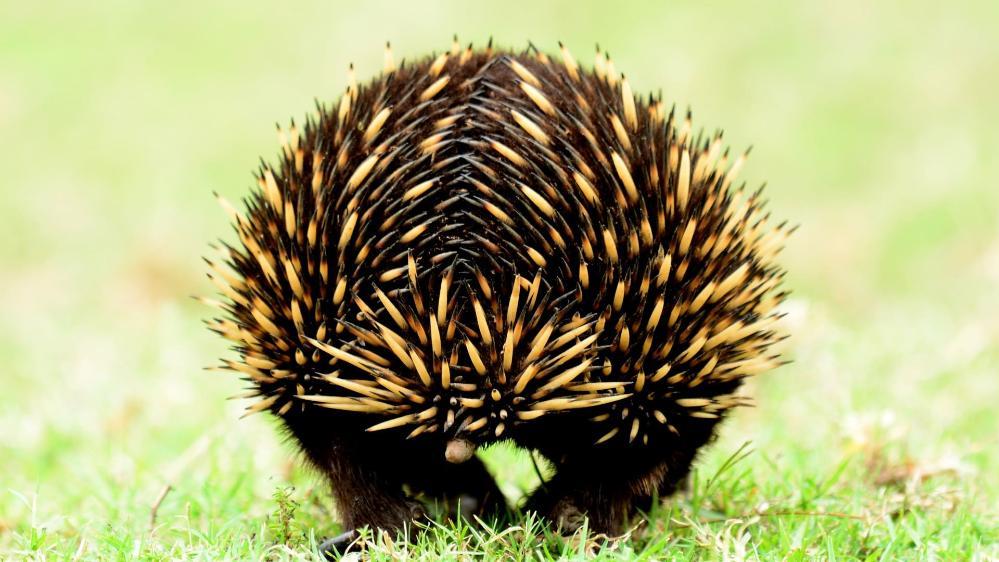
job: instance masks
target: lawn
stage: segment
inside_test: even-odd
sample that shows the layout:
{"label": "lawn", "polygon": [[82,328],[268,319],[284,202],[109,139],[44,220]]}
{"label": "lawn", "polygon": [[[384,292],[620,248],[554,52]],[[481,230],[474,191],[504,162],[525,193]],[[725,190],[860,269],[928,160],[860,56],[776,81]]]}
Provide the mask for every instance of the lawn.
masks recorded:
{"label": "lawn", "polygon": [[[398,58],[446,48],[454,31],[462,40],[554,49],[560,38],[585,62],[598,41],[639,92],[660,89],[709,131],[722,126],[734,148],[754,147],[743,177],[767,187],[773,213],[801,224],[782,256],[793,294],[785,306],[790,364],[751,383],[757,407],[739,410],[700,458],[688,487],[601,549],[599,536],[556,537],[529,515],[500,526],[436,525],[414,545],[372,536],[370,559],[578,559],[983,560],[999,558],[999,209],[998,4],[990,1],[761,4],[560,2],[297,4],[106,1],[98,3],[5,3],[0,6],[0,392],[0,559],[107,560],[316,559],[315,542],[339,531],[328,493],[262,415],[241,420],[240,380],[202,369],[226,354],[225,344],[201,325],[208,312],[189,296],[212,293],[201,258],[209,242],[231,233],[212,191],[236,201],[250,189],[257,158],[277,155],[273,124],[311,111],[313,99],[334,100],[343,89],[348,62],[355,62],[361,79],[379,71],[384,40],[392,40]],[[481,452],[512,504],[539,483],[529,454],[501,445]]]}

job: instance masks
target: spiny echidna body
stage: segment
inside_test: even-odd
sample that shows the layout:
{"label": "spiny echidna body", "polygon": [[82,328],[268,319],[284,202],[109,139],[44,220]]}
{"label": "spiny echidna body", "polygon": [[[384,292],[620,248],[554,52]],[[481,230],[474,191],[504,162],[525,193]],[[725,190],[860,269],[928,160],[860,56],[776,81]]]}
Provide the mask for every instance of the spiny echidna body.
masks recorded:
{"label": "spiny echidna body", "polygon": [[449,52],[387,70],[368,84],[351,83],[336,105],[323,106],[300,127],[281,132],[282,152],[277,166],[263,164],[244,214],[223,201],[234,221],[240,244],[225,246],[210,275],[226,299],[212,328],[233,342],[240,359],[224,362],[252,383],[250,412],[269,410],[282,420],[314,465],[329,476],[345,528],[397,529],[423,513],[402,487],[441,497],[463,496],[483,511],[505,507],[501,493],[474,454],[475,447],[506,438],[549,459],[557,474],[529,499],[528,506],[569,529],[587,515],[594,531],[617,532],[636,507],[672,490],[723,416],[747,400],[736,393],[743,379],[774,367],[781,270],[773,261],[790,229],[771,225],[759,195],[732,185],[746,155],[730,158],[719,137],[692,136],[689,116],[677,120],[658,98],[639,99],[599,52],[594,70],[583,70],[563,48],[561,56],[454,48]]}

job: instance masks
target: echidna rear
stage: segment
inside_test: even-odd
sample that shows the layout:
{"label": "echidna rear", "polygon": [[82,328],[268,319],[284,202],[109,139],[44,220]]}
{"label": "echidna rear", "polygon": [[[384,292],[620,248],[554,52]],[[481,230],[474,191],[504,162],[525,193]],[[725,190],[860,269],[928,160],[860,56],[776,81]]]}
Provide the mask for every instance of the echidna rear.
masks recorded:
{"label": "echidna rear", "polygon": [[387,70],[368,84],[351,83],[339,101],[281,133],[280,162],[262,167],[244,213],[227,204],[240,241],[226,248],[210,275],[226,299],[212,327],[235,344],[239,357],[225,364],[243,375],[259,400],[248,409],[278,415],[315,466],[328,475],[345,528],[395,529],[423,517],[424,508],[402,490],[462,500],[465,510],[494,514],[506,508],[504,498],[474,453],[476,448],[504,438],[542,453],[557,474],[526,503],[569,531],[588,515],[594,531],[617,532],[637,507],[672,491],[720,419],[747,400],[737,392],[743,379],[778,365],[776,315],[782,271],[773,261],[790,230],[772,223],[759,195],[735,184],[746,155],[732,157],[717,136],[694,135],[689,116],[678,117],[658,99],[635,98],[629,85],[599,53],[593,70],[583,70],[564,48],[557,58],[538,53],[458,49]]}

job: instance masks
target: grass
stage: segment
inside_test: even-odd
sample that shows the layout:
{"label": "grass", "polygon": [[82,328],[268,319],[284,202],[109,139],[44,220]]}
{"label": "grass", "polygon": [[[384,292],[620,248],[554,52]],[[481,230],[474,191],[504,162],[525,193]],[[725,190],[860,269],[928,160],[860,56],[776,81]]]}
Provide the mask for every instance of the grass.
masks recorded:
{"label": "grass", "polygon": [[[581,559],[982,560],[999,558],[999,344],[999,205],[995,90],[999,83],[999,49],[989,25],[999,14],[994,2],[967,0],[941,5],[901,2],[727,6],[511,2],[496,6],[449,2],[394,5],[384,2],[284,7],[248,3],[130,2],[111,0],[96,5],[17,3],[0,7],[0,170],[0,559],[109,560],[315,559],[313,544],[338,531],[328,494],[262,416],[240,420],[239,381],[200,370],[226,351],[198,322],[206,313],[187,296],[212,292],[199,259],[209,241],[229,231],[211,191],[236,199],[249,188],[256,157],[277,151],[270,123],[309,110],[313,97],[336,97],[350,59],[366,74],[380,66],[380,42],[391,39],[400,57],[445,47],[453,31],[480,44],[491,34],[504,44],[521,45],[529,38],[550,49],[562,38],[584,61],[594,40],[609,49],[638,92],[662,86],[666,98],[692,105],[701,126],[723,125],[733,147],[755,146],[745,175],[752,182],[766,181],[775,214],[802,224],[783,255],[794,294],[787,306],[792,364],[751,383],[759,406],[738,412],[699,460],[688,490],[668,499],[626,537],[603,545],[593,536],[556,537],[527,515],[501,526],[437,524],[415,544],[371,536],[370,559]],[[500,445],[482,453],[511,502],[539,483],[526,454]]]}

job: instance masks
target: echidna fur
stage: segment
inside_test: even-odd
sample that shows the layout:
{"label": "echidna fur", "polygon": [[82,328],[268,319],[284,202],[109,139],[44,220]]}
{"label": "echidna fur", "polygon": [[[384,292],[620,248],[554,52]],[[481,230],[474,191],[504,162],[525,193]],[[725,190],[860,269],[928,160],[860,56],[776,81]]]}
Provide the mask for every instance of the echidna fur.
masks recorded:
{"label": "echidna fur", "polygon": [[531,49],[520,53],[454,47],[451,51],[387,69],[367,84],[351,83],[332,107],[321,103],[302,126],[279,131],[282,149],[277,165],[262,164],[243,213],[224,201],[240,242],[223,246],[210,274],[223,294],[222,315],[210,327],[231,341],[239,358],[223,362],[251,384],[249,412],[270,411],[280,419],[314,466],[328,476],[344,527],[395,530],[423,517],[424,507],[410,495],[418,491],[431,498],[466,498],[481,514],[505,509],[503,496],[473,450],[505,438],[543,455],[555,469],[554,476],[525,503],[567,531],[588,516],[591,530],[618,533],[637,508],[671,492],[728,411],[749,401],[737,392],[744,378],[776,367],[782,271],[773,261],[791,229],[770,220],[759,193],[734,184],[746,154],[731,157],[718,135],[693,135],[689,116],[675,116],[658,97],[639,98],[599,51],[593,70],[582,69],[565,49],[555,58]]}

